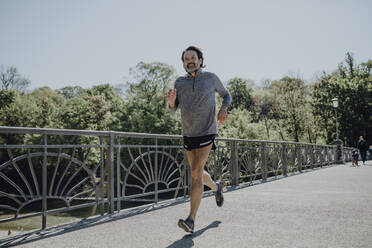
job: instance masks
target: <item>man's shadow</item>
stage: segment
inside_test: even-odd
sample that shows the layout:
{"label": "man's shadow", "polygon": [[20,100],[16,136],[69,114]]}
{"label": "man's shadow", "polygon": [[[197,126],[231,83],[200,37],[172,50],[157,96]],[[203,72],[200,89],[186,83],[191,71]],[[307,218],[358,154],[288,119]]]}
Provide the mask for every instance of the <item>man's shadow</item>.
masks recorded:
{"label": "man's shadow", "polygon": [[213,228],[217,228],[221,222],[222,221],[215,221],[210,224],[202,229],[201,229],[197,231],[192,234],[188,234],[179,240],[176,241],[170,245],[165,248],[185,248],[194,247],[194,243],[193,240],[194,238],[199,236],[205,232],[207,230]]}

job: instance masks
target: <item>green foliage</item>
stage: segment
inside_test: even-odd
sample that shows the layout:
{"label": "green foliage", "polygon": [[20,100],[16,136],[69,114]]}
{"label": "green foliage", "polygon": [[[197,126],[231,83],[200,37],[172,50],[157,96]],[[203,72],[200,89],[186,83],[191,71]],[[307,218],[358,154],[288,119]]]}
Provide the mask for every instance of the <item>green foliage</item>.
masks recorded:
{"label": "green foliage", "polygon": [[227,83],[227,87],[232,97],[232,102],[230,106],[233,109],[238,108],[250,110],[253,108],[254,104],[252,97],[253,90],[252,85],[248,80],[240,78],[232,78],[234,79],[230,79]]}
{"label": "green foliage", "polygon": [[3,126],[8,126],[29,127],[33,127],[37,126],[38,122],[36,117],[39,110],[37,105],[34,99],[29,95],[23,95],[17,94],[13,102],[7,106],[0,109],[0,124]]}
{"label": "green foliage", "polygon": [[59,128],[62,126],[60,116],[64,108],[66,101],[59,93],[47,87],[43,87],[35,90],[29,95],[33,100],[37,106],[36,116],[35,117],[37,124],[35,127],[48,128]]}
{"label": "green foliage", "polygon": [[90,96],[102,96],[107,104],[111,105],[110,106],[109,108],[110,114],[109,120],[108,120],[106,125],[109,130],[120,130],[122,125],[124,120],[125,122],[125,118],[123,121],[123,117],[125,114],[125,107],[124,109],[125,104],[124,100],[121,98],[116,89],[112,86],[108,84],[103,84],[101,85],[93,86],[92,88],[87,90],[86,93]]}
{"label": "green foliage", "polygon": [[97,130],[107,130],[107,127],[109,120],[111,114],[109,110],[111,106],[104,98],[103,96],[99,95],[97,96],[92,96],[76,97],[67,102],[65,108],[61,114],[61,119],[63,122],[63,127],[69,129]]}
{"label": "green foliage", "polygon": [[218,133],[220,137],[234,138],[245,139],[262,139],[265,135],[265,128],[263,124],[257,123],[252,123],[252,119],[248,110],[242,109],[236,108],[238,109],[232,109],[229,114],[228,118],[225,124],[219,126]]}
{"label": "green foliage", "polygon": [[66,99],[68,100],[72,98],[81,96],[85,94],[86,92],[86,90],[79,86],[69,86],[62,88],[56,91],[59,93]]}
{"label": "green foliage", "polygon": [[127,94],[127,100],[125,106],[125,110],[122,118],[125,118],[125,122],[123,121],[122,131],[153,133],[165,133],[174,134],[179,133],[180,130],[179,121],[172,116],[170,114],[167,108],[167,102],[166,97],[168,90],[176,77],[175,69],[165,64],[156,62],[154,63],[148,64],[141,62],[131,69],[131,73],[134,81],[129,83],[129,88]]}
{"label": "green foliage", "polygon": [[275,96],[272,91],[268,90],[262,90],[264,89],[260,90],[256,90],[253,94],[253,100],[254,98],[256,103],[254,110],[256,121],[263,121],[265,127],[266,133],[266,140],[271,140],[270,131],[275,124],[275,120],[279,120],[279,115],[277,103]]}
{"label": "green foliage", "polygon": [[[340,138],[349,146],[355,146],[356,139],[362,134],[368,141],[372,139],[372,72],[372,59],[357,65],[352,55],[347,52],[345,61],[340,63],[337,70],[330,74],[324,74],[317,80],[308,86],[300,78],[285,77],[281,79],[268,82],[263,89],[253,89],[250,81],[240,78],[233,78],[226,83],[233,99],[225,125],[219,125],[219,137],[270,140],[288,140],[315,143],[331,143],[335,138],[335,114],[331,99],[336,97],[339,99],[338,116]],[[22,92],[29,82],[20,75],[15,67],[11,67],[1,71],[0,110],[0,125],[5,126],[58,128],[92,130],[113,130],[130,132],[180,134],[181,132],[179,111],[174,117],[168,110],[166,96],[177,76],[174,68],[166,64],[157,62],[151,63],[140,62],[130,70],[131,79],[127,83],[114,87],[109,84],[97,85],[85,90],[79,86],[70,86],[57,90],[53,90],[47,87],[37,89],[29,93]],[[9,135],[2,137],[1,143],[40,143],[42,136],[19,136]],[[61,143],[99,143],[95,137],[65,137],[51,138],[50,142]],[[82,160],[86,155],[86,151],[78,151],[78,155]],[[93,160],[98,162],[99,154],[94,152]],[[216,96],[218,109],[221,105],[221,98]]]}
{"label": "green foliage", "polygon": [[6,107],[10,106],[15,100],[16,96],[16,92],[14,90],[2,89],[4,90],[0,90],[0,109]]}
{"label": "green foliage", "polygon": [[312,91],[314,114],[316,120],[326,132],[327,136],[327,142],[331,142],[336,138],[335,129],[335,115],[332,103],[332,98],[338,98],[339,102],[339,107],[337,108],[339,128],[339,136],[348,146],[355,146],[359,136],[362,135],[368,140],[372,140],[372,119],[371,115],[372,103],[372,61],[370,60],[357,66],[351,54],[347,52],[345,62],[339,64],[338,71],[329,75],[325,74],[312,85]]}
{"label": "green foliage", "polygon": [[289,135],[293,141],[298,142],[303,134],[304,130],[304,124],[306,120],[305,114],[308,110],[306,100],[307,88],[305,84],[302,79],[287,77],[282,78],[282,79],[275,81],[270,85],[269,89],[276,98],[277,114],[282,122],[277,122],[278,129],[284,129]]}

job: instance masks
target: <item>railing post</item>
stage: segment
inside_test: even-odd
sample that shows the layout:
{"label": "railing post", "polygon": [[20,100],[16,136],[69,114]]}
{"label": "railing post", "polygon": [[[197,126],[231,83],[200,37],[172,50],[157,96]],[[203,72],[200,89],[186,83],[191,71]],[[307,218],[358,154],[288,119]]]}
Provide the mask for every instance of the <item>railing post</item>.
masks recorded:
{"label": "railing post", "polygon": [[302,158],[301,154],[302,150],[301,149],[301,145],[298,145],[297,143],[296,148],[296,155],[298,164],[298,168],[299,172],[303,173],[302,172]]}
{"label": "railing post", "polygon": [[42,175],[42,219],[42,229],[45,229],[46,227],[47,213],[46,215],[47,207],[47,135],[45,134],[43,134],[43,141],[44,147],[43,156]]}
{"label": "railing post", "polygon": [[158,203],[158,140],[159,139],[155,138],[155,203]]}
{"label": "railing post", "polygon": [[309,161],[309,147],[308,145],[304,145],[305,153],[304,163],[305,169],[308,169],[308,164],[307,164]]}
{"label": "railing post", "polygon": [[310,149],[309,147],[310,151],[310,157],[311,169],[314,169],[315,160],[314,155],[314,150],[313,145],[310,145]]}
{"label": "railing post", "polygon": [[104,178],[105,162],[104,150],[105,148],[104,143],[104,139],[101,135],[100,138],[100,156],[101,160],[100,177],[101,188],[100,193],[101,200],[100,207],[100,213],[103,217],[104,213],[104,203],[105,193],[104,195],[105,189],[105,182]]}
{"label": "railing post", "polygon": [[116,180],[117,188],[116,186],[117,198],[117,211],[120,212],[121,208],[121,201],[120,196],[121,198],[120,181],[121,174],[120,161],[120,148],[121,150],[120,143],[120,136],[118,136],[118,144],[116,158],[117,156],[117,162],[116,167],[117,165],[116,172]]}
{"label": "railing post", "polygon": [[264,143],[261,143],[261,158],[262,166],[261,164],[262,176],[262,180],[264,183],[267,179],[267,164],[266,147],[266,143],[262,142]]}
{"label": "railing post", "polygon": [[108,183],[109,191],[108,189],[109,207],[109,212],[111,215],[114,211],[114,134],[110,133],[109,140],[109,147],[108,166],[109,166],[108,173]]}
{"label": "railing post", "polygon": [[232,183],[233,186],[237,186],[239,183],[239,174],[238,155],[238,146],[237,141],[232,141],[231,144],[231,161],[230,165],[231,171],[230,170],[231,175]]}
{"label": "railing post", "polygon": [[[220,176],[220,174],[218,172],[220,171],[217,164],[217,153],[216,151],[218,150],[218,146],[216,145],[217,146],[215,151],[211,151],[213,154],[213,172],[211,171],[209,172],[212,178],[212,180],[217,180],[218,176]],[[222,181],[222,176],[221,179]]]}
{"label": "railing post", "polygon": [[287,162],[286,149],[286,145],[284,142],[282,145],[282,163],[283,175],[286,176],[287,176]]}
{"label": "railing post", "polygon": [[325,151],[324,147],[321,147],[321,152],[322,150],[321,155],[322,153],[321,160],[321,167],[325,166]]}

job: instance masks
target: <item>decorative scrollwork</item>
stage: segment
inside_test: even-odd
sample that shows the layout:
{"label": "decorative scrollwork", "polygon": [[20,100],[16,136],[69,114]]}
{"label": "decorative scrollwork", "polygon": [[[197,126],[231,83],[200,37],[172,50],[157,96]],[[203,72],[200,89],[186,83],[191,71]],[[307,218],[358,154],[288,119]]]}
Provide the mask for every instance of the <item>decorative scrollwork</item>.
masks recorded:
{"label": "decorative scrollwork", "polygon": [[231,176],[230,173],[229,167],[230,163],[230,150],[228,146],[224,145],[219,145],[221,146],[217,146],[215,150],[211,152],[207,161],[206,164],[205,168],[211,176],[213,180],[229,180]]}
{"label": "decorative scrollwork", "polygon": [[[121,193],[121,197],[138,195],[139,198],[142,194],[149,193],[155,194],[155,187],[157,184],[158,190],[173,190],[177,191],[180,187],[184,187],[185,167],[183,161],[183,154],[181,149],[177,149],[176,154],[172,156],[172,151],[158,150],[149,150],[142,152],[141,148],[128,148],[128,153],[131,161],[128,167],[122,160],[119,161],[120,167],[125,171],[124,175],[124,179],[119,181],[122,185]],[[138,153],[138,155],[134,155],[134,153]]]}
{"label": "decorative scrollwork", "polygon": [[280,146],[276,144],[271,144],[273,145],[269,145],[266,147],[267,151],[267,167],[269,175],[270,176],[278,176],[281,172],[282,167],[281,158],[281,154],[282,150],[281,146]]}
{"label": "decorative scrollwork", "polygon": [[251,182],[257,179],[261,175],[262,171],[261,166],[262,162],[261,159],[261,155],[259,146],[242,146],[238,148],[241,155],[239,157],[240,173],[242,178],[247,180]]}
{"label": "decorative scrollwork", "polygon": [[95,171],[97,167],[93,170],[86,165],[90,154],[90,149],[84,161],[75,158],[75,148],[71,155],[63,153],[60,148],[58,153],[54,152],[30,152],[29,148],[26,154],[22,154],[14,157],[11,149],[7,149],[9,160],[0,165],[0,194],[1,202],[0,209],[5,209],[14,213],[16,218],[25,207],[37,201],[41,201],[43,197],[42,172],[43,165],[47,167],[47,172],[46,179],[47,185],[46,199],[54,199],[61,200],[65,203],[67,207],[71,206],[73,200],[91,196],[96,189]]}

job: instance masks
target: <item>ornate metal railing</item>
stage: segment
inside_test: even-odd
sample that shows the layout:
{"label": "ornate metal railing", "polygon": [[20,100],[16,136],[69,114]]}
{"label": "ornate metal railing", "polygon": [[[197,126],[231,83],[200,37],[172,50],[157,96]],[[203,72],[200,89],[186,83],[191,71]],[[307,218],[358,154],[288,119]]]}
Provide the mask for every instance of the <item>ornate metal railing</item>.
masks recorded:
{"label": "ornate metal railing", "polygon": [[[161,135],[104,131],[92,131],[4,127],[0,127],[0,223],[36,216],[42,216],[42,228],[46,228],[46,219],[49,214],[89,207],[100,207],[100,214],[111,213],[122,209],[143,202],[158,202],[164,199],[172,199],[186,196],[191,183],[190,172],[185,152],[182,147],[182,137],[175,135]],[[225,180],[226,184],[234,186],[244,183],[252,183],[329,165],[335,163],[336,146],[288,142],[231,139],[217,138],[217,149],[210,154],[206,167],[214,180]],[[351,148],[342,147],[345,161],[351,160]]]}

